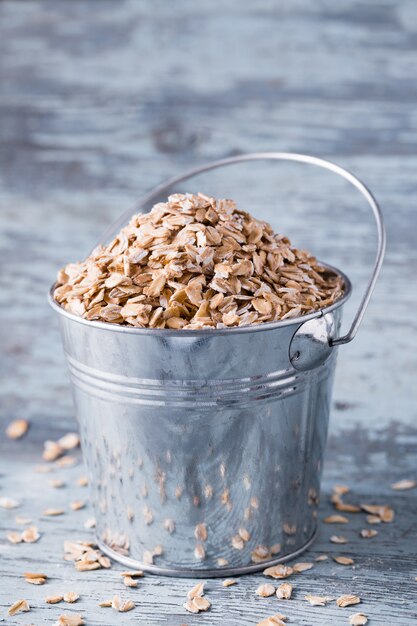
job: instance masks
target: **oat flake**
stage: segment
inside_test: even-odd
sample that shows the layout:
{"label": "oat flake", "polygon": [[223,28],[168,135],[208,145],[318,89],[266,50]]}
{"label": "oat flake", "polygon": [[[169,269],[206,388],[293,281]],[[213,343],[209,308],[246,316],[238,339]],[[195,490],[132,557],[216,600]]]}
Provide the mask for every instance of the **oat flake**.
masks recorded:
{"label": "oat flake", "polygon": [[21,612],[26,612],[30,611],[30,607],[27,601],[25,600],[18,600],[9,607],[8,612],[9,616],[13,616],[18,613]]}
{"label": "oat flake", "polygon": [[278,564],[278,565],[267,568],[263,571],[263,575],[269,576],[275,579],[283,579],[291,576],[294,572],[293,568],[282,564]]}
{"label": "oat flake", "polygon": [[336,602],[337,606],[343,608],[351,605],[358,604],[361,602],[361,598],[355,595],[343,595],[338,598],[337,598]]}
{"label": "oat flake", "polygon": [[63,596],[61,595],[57,595],[55,596],[50,596],[44,599],[47,604],[55,604],[59,603],[63,601]]}
{"label": "oat flake", "polygon": [[6,429],[6,435],[11,439],[19,439],[23,437],[27,432],[29,428],[29,422],[24,419],[16,419],[9,424]]}
{"label": "oat flake", "polygon": [[365,614],[361,613],[357,613],[350,616],[349,621],[352,626],[364,626],[367,624],[368,620],[367,616]]}
{"label": "oat flake", "polygon": [[405,479],[392,484],[391,485],[391,489],[396,490],[407,490],[415,488],[417,485],[417,480]]}
{"label": "oat flake", "polygon": [[348,565],[352,565],[354,564],[354,560],[352,558],[343,556],[332,556],[333,560],[339,564],[347,566]]}
{"label": "oat flake", "polygon": [[375,537],[378,533],[378,531],[373,529],[362,529],[360,532],[360,536],[363,538],[371,538]]}
{"label": "oat flake", "polygon": [[73,592],[68,592],[64,594],[63,599],[66,603],[72,603],[76,602],[79,598],[80,597],[77,593]]}
{"label": "oat flake", "polygon": [[325,606],[330,602],[332,601],[332,598],[327,596],[322,596],[311,594],[309,594],[305,596],[305,598],[311,605],[316,606]]}
{"label": "oat flake", "polygon": [[330,538],[330,542],[332,543],[339,544],[344,544],[348,543],[348,540],[343,536],[336,535],[332,535]]}
{"label": "oat flake", "polygon": [[303,562],[299,562],[301,563],[297,563],[292,566],[294,572],[299,573],[312,569],[315,565],[313,563]]}
{"label": "oat flake", "polygon": [[255,594],[261,597],[269,597],[275,594],[275,588],[272,584],[266,583],[268,584],[263,584],[259,586],[256,590]]}
{"label": "oat flake", "polygon": [[279,599],[291,599],[291,597],[293,589],[292,585],[289,583],[283,583],[276,589],[276,594]]}

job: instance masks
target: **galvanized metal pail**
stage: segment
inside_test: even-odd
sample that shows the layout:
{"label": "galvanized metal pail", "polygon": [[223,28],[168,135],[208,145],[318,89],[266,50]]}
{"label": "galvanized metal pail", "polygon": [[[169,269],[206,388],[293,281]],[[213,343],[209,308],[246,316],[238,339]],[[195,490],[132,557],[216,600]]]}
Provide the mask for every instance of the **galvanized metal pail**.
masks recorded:
{"label": "galvanized metal pail", "polygon": [[[65,353],[69,367],[84,456],[88,468],[92,500],[97,518],[97,541],[104,552],[127,566],[161,574],[200,577],[240,574],[293,558],[312,544],[316,531],[322,460],[326,438],[337,346],[350,341],[355,335],[374,286],[384,256],[385,236],[379,207],[367,188],[351,174],[332,163],[310,156],[282,153],[262,153],[225,159],[191,171],[158,187],[141,200],[143,206],[174,185],[205,171],[246,161],[267,159],[298,161],[328,169],[352,183],[366,197],[377,222],[378,250],[371,280],[348,334],[339,336],[343,306],[351,293],[351,285],[344,273],[345,295],[329,308],[306,316],[262,325],[216,330],[190,330],[142,329],[86,320],[69,313],[54,302],[51,289],[50,303],[59,315]],[[112,229],[117,230],[129,217],[124,215]]]}

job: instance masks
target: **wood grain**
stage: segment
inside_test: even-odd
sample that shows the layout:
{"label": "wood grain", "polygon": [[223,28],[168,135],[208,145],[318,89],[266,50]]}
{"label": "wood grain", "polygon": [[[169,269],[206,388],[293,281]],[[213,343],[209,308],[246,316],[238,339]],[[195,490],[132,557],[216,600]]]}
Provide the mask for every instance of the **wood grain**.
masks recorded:
{"label": "wood grain", "polygon": [[[150,186],[195,164],[233,154],[263,150],[294,150],[331,158],[358,174],[374,191],[384,210],[389,244],[383,273],[357,339],[340,350],[325,472],[325,490],[335,481],[350,482],[365,497],[392,501],[398,511],[395,524],[383,526],[377,538],[369,542],[357,538],[358,520],[352,519],[351,542],[345,548],[357,561],[354,572],[326,562],[296,579],[297,593],[285,610],[295,624],[346,624],[350,609],[308,607],[302,598],[308,591],[330,594],[357,591],[364,597],[363,609],[374,623],[415,624],[415,495],[390,493],[388,484],[403,477],[416,477],[417,407],[416,292],[414,285],[417,263],[415,208],[417,152],[416,84],[414,77],[417,58],[417,7],[414,0],[275,1],[179,0],[174,3],[140,0],[59,0],[1,0],[0,5],[0,288],[0,418],[4,424],[16,417],[27,417],[33,424],[27,437],[18,443],[1,440],[1,495],[21,494],[24,509],[37,516],[52,495],[67,501],[76,497],[76,486],[58,493],[42,488],[47,477],[31,473],[43,440],[75,427],[73,411],[57,325],[45,297],[59,265],[85,255],[111,221],[135,202]],[[269,166],[211,181],[221,191],[238,190],[240,201],[324,259],[344,269],[355,283],[354,297],[345,312],[345,324],[351,317],[367,278],[375,244],[371,221],[358,197],[330,177]],[[82,576],[60,559],[62,540],[70,535],[81,536],[85,512],[72,512],[57,520],[44,520],[45,534],[38,545],[9,546],[3,537],[14,526],[14,512],[0,511],[1,574],[0,605],[2,610],[22,593],[37,606],[32,622],[51,623],[61,609],[42,606],[43,593],[69,587],[82,591],[81,607],[91,624],[120,623],[119,615],[97,609],[96,601],[122,588],[113,571]],[[216,581],[208,583],[213,609],[207,616],[187,616],[181,608],[187,582],[146,577],[134,594],[139,608],[121,619],[146,624],[253,624],[278,606],[273,600],[260,601],[252,595],[261,577],[243,577],[236,586],[224,591]],[[20,577],[23,570],[47,568],[55,578],[43,588],[27,585]],[[327,527],[309,557],[329,548]],[[13,625],[32,621],[30,617],[6,621]]]}

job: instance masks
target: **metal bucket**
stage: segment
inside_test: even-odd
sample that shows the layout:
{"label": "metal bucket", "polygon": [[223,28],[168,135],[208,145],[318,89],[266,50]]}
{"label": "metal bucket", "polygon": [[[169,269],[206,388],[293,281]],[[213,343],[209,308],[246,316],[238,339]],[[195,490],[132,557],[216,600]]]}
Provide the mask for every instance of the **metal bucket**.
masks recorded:
{"label": "metal bucket", "polygon": [[[348,335],[339,335],[343,307],[351,292],[351,284],[345,275],[345,295],[329,308],[303,317],[255,326],[199,331],[144,329],[87,321],[66,311],[49,298],[59,316],[96,518],[98,543],[103,551],[124,565],[160,574],[199,577],[234,575],[254,571],[292,558],[312,544],[316,533],[322,459],[326,440],[337,345],[350,341],[355,335],[376,280],[384,253],[385,236],[379,209],[368,189],[348,172],[326,161],[302,155],[279,153],[264,153],[224,159],[166,182],[142,199],[143,206],[177,183],[214,168],[257,159],[293,160],[321,166],[346,178],[365,196],[375,215],[380,243],[371,280]],[[117,231],[129,216],[124,215],[112,229]]]}

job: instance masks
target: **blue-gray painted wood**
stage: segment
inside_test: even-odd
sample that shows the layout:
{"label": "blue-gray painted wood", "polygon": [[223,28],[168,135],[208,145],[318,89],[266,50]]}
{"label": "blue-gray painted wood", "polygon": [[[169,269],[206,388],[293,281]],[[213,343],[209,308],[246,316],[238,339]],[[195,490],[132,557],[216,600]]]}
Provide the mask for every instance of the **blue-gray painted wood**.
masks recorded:
{"label": "blue-gray painted wood", "polygon": [[[179,0],[175,2],[59,0],[3,0],[0,4],[0,336],[0,417],[5,424],[14,417],[27,417],[33,423],[28,436],[19,442],[2,441],[1,495],[22,494],[24,510],[37,518],[44,505],[73,500],[80,488],[50,492],[42,487],[48,477],[31,473],[43,440],[74,427],[72,406],[56,323],[44,296],[60,264],[84,256],[108,224],[154,184],[193,165],[235,153],[263,150],[294,150],[331,158],[356,172],[373,189],[384,210],[388,234],[387,262],[358,339],[340,349],[325,474],[325,490],[336,480],[354,484],[364,499],[392,500],[397,511],[395,524],[383,526],[375,540],[357,539],[358,519],[352,515],[351,543],[341,549],[356,558],[355,572],[326,562],[296,579],[296,598],[287,604],[253,598],[260,577],[246,577],[227,591],[210,581],[213,610],[207,615],[187,616],[181,608],[188,582],[149,578],[127,594],[139,602],[137,610],[125,616],[100,612],[95,602],[122,588],[114,572],[78,574],[60,558],[63,538],[85,534],[81,522],[88,512],[71,512],[59,519],[41,521],[47,532],[35,546],[8,546],[5,531],[14,527],[14,511],[0,513],[0,611],[21,594],[41,607],[43,596],[69,586],[84,592],[81,604],[89,624],[132,622],[147,624],[250,624],[282,607],[295,624],[344,624],[354,609],[308,607],[302,598],[306,592],[340,593],[360,590],[371,623],[415,624],[416,520],[415,492],[394,495],[387,486],[395,479],[417,476],[416,307],[417,223],[413,200],[416,192],[417,134],[415,67],[417,62],[417,6],[414,0],[274,1],[244,2]],[[328,175],[303,174],[301,181],[293,176],[298,170],[265,168],[245,176],[211,180],[208,190],[235,190],[245,208],[259,214],[290,235],[295,244],[304,245],[347,272],[356,286],[346,317],[353,313],[360,289],[364,287],[375,241],[371,221],[358,197]],[[61,608],[46,607],[6,623],[52,623]],[[45,587],[28,586],[18,576],[28,569],[45,569],[56,577]],[[329,549],[327,526],[312,554]]]}

